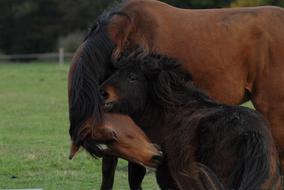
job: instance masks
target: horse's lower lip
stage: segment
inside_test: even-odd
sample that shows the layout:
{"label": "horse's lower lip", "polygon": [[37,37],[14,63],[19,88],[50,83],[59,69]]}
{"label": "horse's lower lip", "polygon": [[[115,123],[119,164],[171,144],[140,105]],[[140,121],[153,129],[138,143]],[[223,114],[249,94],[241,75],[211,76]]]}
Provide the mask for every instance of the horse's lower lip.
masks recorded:
{"label": "horse's lower lip", "polygon": [[156,170],[158,166],[157,164],[143,164],[144,167],[152,171],[156,171]]}
{"label": "horse's lower lip", "polygon": [[104,103],[104,108],[106,111],[111,110],[113,106],[113,102],[106,102],[108,103]]}
{"label": "horse's lower lip", "polygon": [[153,163],[151,164],[146,164],[142,162],[135,159],[133,159],[133,161],[141,165],[142,166],[151,170],[157,170],[155,169],[159,166],[158,165]]}

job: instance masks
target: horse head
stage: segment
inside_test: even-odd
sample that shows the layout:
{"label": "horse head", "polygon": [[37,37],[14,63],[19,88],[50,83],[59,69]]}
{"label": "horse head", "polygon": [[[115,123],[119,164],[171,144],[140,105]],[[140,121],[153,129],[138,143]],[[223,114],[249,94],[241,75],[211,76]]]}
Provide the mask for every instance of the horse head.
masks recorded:
{"label": "horse head", "polygon": [[88,122],[88,124],[84,125],[84,129],[82,129],[80,136],[85,137],[85,138],[79,146],[73,141],[71,143],[70,154],[69,159],[72,159],[81,146],[82,146],[92,155],[96,156],[109,155],[121,157],[127,160],[146,166],[150,167],[155,168],[161,163],[162,159],[162,153],[157,145],[151,143],[147,136],[144,133],[128,116],[117,114],[110,114],[106,113],[104,116],[104,122],[96,127],[92,126],[92,122]]}

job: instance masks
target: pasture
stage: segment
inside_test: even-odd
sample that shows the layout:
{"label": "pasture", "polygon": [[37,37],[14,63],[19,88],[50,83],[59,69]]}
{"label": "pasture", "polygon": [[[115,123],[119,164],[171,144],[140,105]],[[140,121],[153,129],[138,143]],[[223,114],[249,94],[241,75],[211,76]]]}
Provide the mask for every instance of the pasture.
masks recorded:
{"label": "pasture", "polygon": [[[101,178],[101,161],[91,158],[85,151],[81,151],[72,161],[68,161],[69,149],[69,132],[67,98],[67,76],[69,65],[60,66],[56,64],[42,63],[16,64],[0,64],[0,189],[38,188],[42,188],[46,190],[66,189],[71,190],[81,190],[99,189]],[[122,190],[128,189],[127,174],[127,162],[120,160],[116,176],[114,189]],[[153,173],[149,173],[143,183],[144,189],[158,189],[155,182]]]}
{"label": "pasture", "polygon": [[[60,66],[56,64],[45,63],[13,64],[0,64],[0,189],[19,188],[67,189],[72,190],[83,189],[81,190],[98,189],[101,181],[101,161],[91,158],[85,151],[81,151],[72,161],[68,161],[69,147],[67,93],[67,76],[69,65]],[[127,162],[120,160],[116,175],[114,189],[121,190],[128,189],[127,174]],[[143,182],[144,189],[149,190],[158,189],[152,172],[151,171]]]}

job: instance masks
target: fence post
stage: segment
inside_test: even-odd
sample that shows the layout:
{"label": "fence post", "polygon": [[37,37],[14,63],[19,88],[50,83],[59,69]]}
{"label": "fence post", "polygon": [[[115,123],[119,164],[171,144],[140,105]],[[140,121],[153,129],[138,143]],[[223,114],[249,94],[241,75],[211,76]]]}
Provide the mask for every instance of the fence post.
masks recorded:
{"label": "fence post", "polygon": [[59,48],[59,65],[63,65],[64,63],[64,48]]}

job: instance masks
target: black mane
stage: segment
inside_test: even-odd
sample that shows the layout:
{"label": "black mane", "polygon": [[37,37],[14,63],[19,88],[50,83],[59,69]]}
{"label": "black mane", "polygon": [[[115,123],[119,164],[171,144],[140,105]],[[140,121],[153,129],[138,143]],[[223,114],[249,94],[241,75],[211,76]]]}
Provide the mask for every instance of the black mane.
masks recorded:
{"label": "black mane", "polygon": [[110,20],[113,15],[119,15],[124,16],[130,19],[129,15],[120,11],[127,1],[123,0],[119,3],[115,3],[102,13],[91,27],[87,35],[84,40],[84,46],[79,59],[75,64],[75,68],[70,80],[70,89],[69,106],[70,104],[69,112],[70,128],[69,133],[75,143],[79,143],[80,139],[80,127],[89,117],[94,117],[96,125],[103,121],[102,120],[103,113],[102,108],[102,103],[99,94],[99,85],[113,72],[114,68],[111,62],[111,58],[112,52],[116,45],[112,42],[107,33],[106,28]]}
{"label": "black mane", "polygon": [[161,71],[157,77],[152,84],[152,89],[153,91],[152,96],[157,104],[165,110],[170,111],[177,108],[181,106],[190,105],[191,107],[196,104],[199,106],[200,104],[208,106],[215,105],[218,103],[213,100],[203,91],[195,87],[192,80],[189,80],[189,76],[184,77],[183,73],[178,70],[172,70],[170,71]]}
{"label": "black mane", "polygon": [[110,40],[106,32],[106,26],[109,19],[99,20],[95,29],[91,30],[84,42],[84,46],[78,62],[74,63],[76,65],[73,74],[71,78],[71,84],[69,101],[70,107],[69,113],[70,125],[70,129],[69,131],[72,138],[76,143],[79,143],[78,131],[80,127],[85,121],[88,117],[95,117],[96,123],[101,122],[102,118],[102,105],[99,94],[99,85],[107,76],[111,72],[112,68],[110,61],[111,54],[113,49],[115,48],[115,44]]}
{"label": "black mane", "polygon": [[177,60],[168,57],[164,55],[155,54],[145,55],[140,51],[135,51],[123,57],[118,61],[114,65],[119,68],[135,66],[142,70],[142,71],[148,78],[151,82],[152,88],[152,93],[151,97],[154,98],[153,102],[163,108],[169,111],[172,109],[182,106],[186,104],[193,104],[193,102],[200,102],[204,103],[208,106],[218,104],[207,95],[207,93],[196,87],[193,82],[192,74],[189,72],[185,73],[179,68],[180,64]]}

